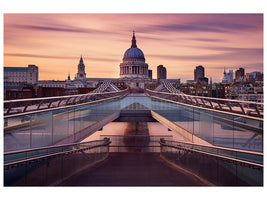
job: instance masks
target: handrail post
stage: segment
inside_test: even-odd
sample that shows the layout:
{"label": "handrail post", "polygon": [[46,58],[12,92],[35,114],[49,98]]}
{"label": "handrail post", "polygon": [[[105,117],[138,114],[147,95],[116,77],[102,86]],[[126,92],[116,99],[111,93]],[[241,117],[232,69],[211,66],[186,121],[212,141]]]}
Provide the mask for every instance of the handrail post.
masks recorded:
{"label": "handrail post", "polygon": [[10,110],[11,111],[13,103],[10,103],[9,105],[6,113],[9,114]]}
{"label": "handrail post", "polygon": [[206,105],[203,99],[201,97],[200,99],[202,102],[204,107],[206,107]]}
{"label": "handrail post", "polygon": [[29,102],[27,102],[23,110],[23,112],[26,112],[28,105],[29,107]]}
{"label": "handrail post", "polygon": [[37,108],[38,111],[40,107],[44,101],[43,99],[38,105]]}
{"label": "handrail post", "polygon": [[243,114],[245,115],[246,114],[244,109],[241,103],[239,102],[237,102],[239,105]]}
{"label": "handrail post", "polygon": [[184,99],[186,104],[188,103],[187,97],[184,95]]}
{"label": "handrail post", "polygon": [[259,117],[261,116],[259,110],[257,106],[257,104],[254,104],[255,109]]}
{"label": "handrail post", "polygon": [[65,105],[66,106],[72,97],[69,97],[66,102]]}
{"label": "handrail post", "polygon": [[60,103],[64,100],[63,99],[62,97],[59,101],[58,105],[56,106],[59,107],[60,107]]}
{"label": "handrail post", "polygon": [[166,142],[164,138],[160,138],[160,143],[159,141],[160,145],[160,152],[163,152],[163,144],[166,144]]}
{"label": "handrail post", "polygon": [[77,104],[75,102],[78,97],[77,95],[75,98],[74,96],[73,104]]}
{"label": "handrail post", "polygon": [[195,101],[197,106],[199,106],[199,103],[197,97],[194,97]]}
{"label": "handrail post", "polygon": [[54,101],[52,100],[50,100],[48,107],[49,109]]}
{"label": "handrail post", "polygon": [[209,102],[212,109],[214,108],[212,103],[210,99],[208,99],[208,103]]}
{"label": "handrail post", "polygon": [[219,105],[220,110],[223,110],[221,104],[220,105],[219,101],[217,101],[218,107]]}
{"label": "handrail post", "polygon": [[226,106],[227,104],[230,110],[230,112],[232,112],[232,108],[229,101],[228,103],[227,101]]}
{"label": "handrail post", "polygon": [[193,105],[193,101],[191,97],[188,96],[188,97],[190,100],[190,104]]}

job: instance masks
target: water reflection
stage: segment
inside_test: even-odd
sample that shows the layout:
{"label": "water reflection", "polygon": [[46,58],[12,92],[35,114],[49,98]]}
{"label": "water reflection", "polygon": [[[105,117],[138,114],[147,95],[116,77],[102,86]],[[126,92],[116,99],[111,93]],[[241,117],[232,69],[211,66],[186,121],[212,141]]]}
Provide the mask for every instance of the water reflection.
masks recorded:
{"label": "water reflection", "polygon": [[126,122],[126,125],[124,131],[123,142],[126,147],[127,151],[141,151],[143,146],[144,147],[145,147],[149,145],[150,141],[149,132],[147,124],[147,122]]}

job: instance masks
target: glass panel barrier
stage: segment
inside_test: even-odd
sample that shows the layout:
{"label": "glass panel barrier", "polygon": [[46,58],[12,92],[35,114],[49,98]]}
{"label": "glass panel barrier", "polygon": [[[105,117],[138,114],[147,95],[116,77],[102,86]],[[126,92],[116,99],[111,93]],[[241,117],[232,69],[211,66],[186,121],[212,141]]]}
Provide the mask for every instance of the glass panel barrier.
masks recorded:
{"label": "glass panel barrier", "polygon": [[46,112],[35,114],[30,115],[32,116],[31,141],[31,148],[34,148],[39,147],[52,145],[52,130],[53,128],[52,123],[53,125],[52,118],[52,112],[50,111]]}
{"label": "glass panel barrier", "polygon": [[[200,110],[199,108],[199,127],[198,132],[195,132],[195,135],[199,137],[212,144],[213,143],[214,135],[214,123],[213,116],[206,112],[204,111],[206,110]],[[197,108],[193,109],[196,110],[196,109]]]}
{"label": "glass panel barrier", "polygon": [[242,149],[247,150],[261,152],[263,151],[263,132],[262,121],[258,121],[256,120],[239,117],[235,117],[234,120],[234,147],[238,149]]}
{"label": "glass panel barrier", "polygon": [[58,110],[57,112],[53,111],[53,144],[54,144],[63,139],[68,137],[68,124],[73,115],[73,113],[69,113],[68,110],[62,110],[59,112]]}
{"label": "glass panel barrier", "polygon": [[[197,142],[198,138],[202,139],[214,145],[219,146],[240,149],[252,151],[263,152],[263,120],[259,118],[244,116],[218,111],[213,110],[209,110],[205,108],[193,107],[189,105],[183,105],[162,100],[154,98],[152,98],[151,106],[152,110],[170,121],[175,123],[178,126],[184,129],[192,134],[192,138],[197,140],[193,142]],[[197,138],[193,137],[193,135],[199,137]]]}
{"label": "glass panel barrier", "polygon": [[69,143],[73,141],[76,141],[75,130],[75,109],[76,108],[72,107],[67,109],[68,111],[68,125],[67,123],[68,131],[68,141],[67,139],[66,144],[67,142]]}
{"label": "glass panel barrier", "polygon": [[52,145],[60,142],[65,144],[80,140],[83,137],[85,137],[84,133],[80,133],[86,128],[112,114],[120,109],[120,103],[118,98],[112,101],[108,100],[101,102],[84,105],[79,105],[71,107],[51,110],[41,111],[16,117],[9,116],[5,117],[4,138],[4,151],[6,152]]}
{"label": "glass panel barrier", "polygon": [[[206,146],[189,143],[185,143],[173,141],[165,141],[163,140],[161,144],[161,153],[165,158],[174,163],[193,172],[208,181],[216,185],[231,186],[235,185],[238,186],[252,185],[253,186],[263,186],[263,154],[261,153],[250,152],[238,150],[215,147]],[[169,149],[173,149],[172,151]]]}
{"label": "glass panel barrier", "polygon": [[[23,152],[27,154],[26,158],[33,158],[30,160],[21,160],[13,164],[9,164],[11,159],[6,159],[7,155],[5,156],[4,177],[4,182],[5,186],[17,185],[24,186],[28,186],[53,185],[58,184],[65,178],[90,165],[100,161],[106,158],[108,154],[108,150],[109,140],[105,139],[106,140],[89,142],[78,144],[80,143],[76,143],[71,145],[65,145],[57,147],[51,147],[46,149],[49,154],[42,157],[39,157],[44,154],[45,148],[41,149],[31,150]],[[53,153],[58,153],[56,154],[51,155]]]}
{"label": "glass panel barrier", "polygon": [[163,144],[174,146],[174,148],[176,147],[194,150],[199,151],[205,153],[209,153],[220,156],[236,159],[250,162],[263,165],[263,155],[264,154],[255,152],[239,150],[234,149],[224,148],[212,146],[208,146],[200,145],[192,143],[188,143],[173,141],[166,140],[164,141],[165,143]]}
{"label": "glass panel barrier", "polygon": [[27,149],[31,148],[31,115],[23,115],[25,116],[21,116],[9,118],[4,119],[5,123],[4,128],[4,150],[5,152],[9,151],[13,151],[23,149]]}

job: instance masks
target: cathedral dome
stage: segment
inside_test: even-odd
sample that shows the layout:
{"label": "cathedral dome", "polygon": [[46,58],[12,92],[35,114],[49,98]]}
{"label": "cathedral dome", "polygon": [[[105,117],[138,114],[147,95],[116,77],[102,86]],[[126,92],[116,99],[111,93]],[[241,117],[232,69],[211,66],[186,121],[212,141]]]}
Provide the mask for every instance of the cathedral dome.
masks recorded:
{"label": "cathedral dome", "polygon": [[131,48],[127,49],[125,53],[124,52],[123,60],[132,59],[140,59],[144,61],[145,59],[144,55],[141,49],[138,48],[136,44],[135,34],[133,31],[132,43]]}
{"label": "cathedral dome", "polygon": [[131,58],[144,59],[145,59],[144,56],[143,52],[139,48],[135,47],[137,48],[131,48],[127,49],[127,50],[124,54],[123,59]]}
{"label": "cathedral dome", "polygon": [[141,49],[137,48],[135,34],[133,31],[132,43],[131,41],[131,47],[125,51],[125,52],[123,56],[123,61],[120,65],[120,78],[124,81],[126,81],[128,86],[131,85],[130,87],[140,87],[144,89],[145,87],[145,82],[149,81],[150,80],[148,76],[148,65],[149,64],[145,63],[145,58],[144,54]]}

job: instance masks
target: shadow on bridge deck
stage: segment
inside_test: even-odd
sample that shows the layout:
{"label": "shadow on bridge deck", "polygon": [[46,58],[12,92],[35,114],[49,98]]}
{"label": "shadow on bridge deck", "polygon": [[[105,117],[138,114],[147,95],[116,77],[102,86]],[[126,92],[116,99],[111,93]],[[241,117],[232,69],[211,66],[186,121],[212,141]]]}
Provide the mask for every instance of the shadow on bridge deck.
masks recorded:
{"label": "shadow on bridge deck", "polygon": [[159,153],[110,153],[109,157],[104,161],[92,167],[90,167],[75,175],[61,183],[60,186],[207,186],[207,182],[203,181],[195,176],[180,169],[176,168],[172,166],[167,163],[161,158]]}

